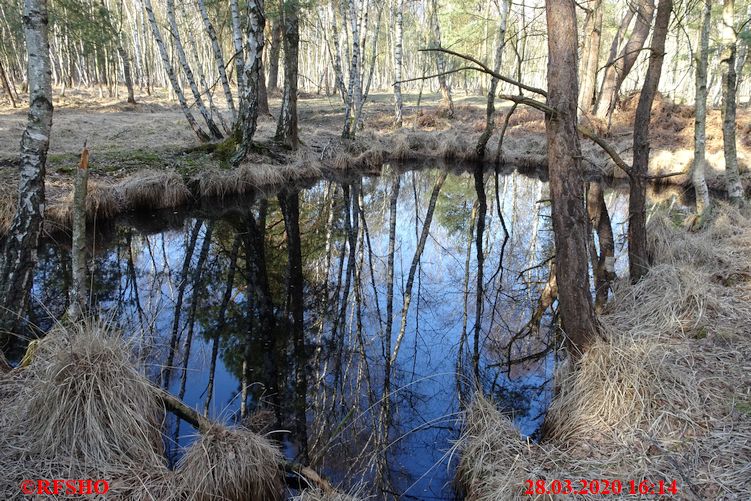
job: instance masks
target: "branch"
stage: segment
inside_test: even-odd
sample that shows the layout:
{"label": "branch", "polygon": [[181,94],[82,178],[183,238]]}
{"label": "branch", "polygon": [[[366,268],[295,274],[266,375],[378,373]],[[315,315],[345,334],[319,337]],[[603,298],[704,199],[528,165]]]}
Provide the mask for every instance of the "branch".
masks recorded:
{"label": "branch", "polygon": [[[162,389],[156,389],[158,396],[164,404],[166,409],[170,411],[202,432],[208,431],[213,425],[211,421],[187,405],[179,399]],[[312,486],[316,487],[325,493],[334,493],[336,492],[332,485],[311,468],[303,465],[285,460],[278,465],[284,472],[301,477]]]}
{"label": "branch", "polygon": [[517,95],[510,95],[500,94],[498,98],[511,101],[517,104],[521,104],[526,105],[539,110],[543,112],[552,116],[556,114],[556,110],[546,104],[531,98],[523,96]]}
{"label": "branch", "polygon": [[592,130],[581,125],[577,125],[577,130],[585,137],[593,141],[609,155],[616,165],[626,172],[629,178],[633,179],[635,175],[631,168],[620,156],[610,144],[600,137],[595,134]]}
{"label": "branch", "polygon": [[502,75],[500,73],[496,72],[474,57],[463,54],[447,49],[438,47],[440,48],[434,48],[418,49],[422,52],[440,52],[456,56],[471,62],[475,64],[479,67],[478,70],[488,74],[500,80],[528,91],[547,97],[547,92],[543,89],[527,85]]}
{"label": "branch", "polygon": [[391,85],[393,85],[415,81],[424,80],[437,77],[451,74],[466,70],[472,70],[483,71],[483,69],[478,67],[470,66],[465,66],[457,68],[440,73],[407,79],[396,81]]}

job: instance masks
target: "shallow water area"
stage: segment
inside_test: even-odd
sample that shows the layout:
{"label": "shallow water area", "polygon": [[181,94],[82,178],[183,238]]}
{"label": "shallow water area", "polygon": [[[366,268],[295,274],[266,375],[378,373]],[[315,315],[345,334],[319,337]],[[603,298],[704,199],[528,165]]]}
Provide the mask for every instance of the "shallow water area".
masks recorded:
{"label": "shallow water area", "polygon": [[[132,214],[95,225],[90,236],[92,307],[131,336],[138,336],[137,346],[153,380],[213,419],[243,424],[280,440],[288,458],[309,462],[344,488],[408,499],[453,499],[456,452],[451,449],[460,431],[460,400],[470,398],[476,381],[510,414],[523,433],[534,437],[550,400],[556,350],[560,343],[552,326],[555,303],[533,330],[529,323],[549,276],[553,248],[548,186],[541,173],[386,165],[379,174],[324,178],[310,183],[202,203],[183,210]],[[57,235],[43,241],[35,277],[32,319],[44,329],[64,313],[70,276],[70,246],[65,236]],[[616,242],[616,270],[626,266],[623,245],[627,216],[627,191],[616,187],[605,190]],[[196,429],[171,417],[164,438],[172,461],[196,438]],[[301,258],[301,274],[295,273],[295,254]],[[302,289],[302,309],[294,300]],[[509,364],[508,360],[525,358],[525,363]],[[299,199],[299,212],[289,202]]]}

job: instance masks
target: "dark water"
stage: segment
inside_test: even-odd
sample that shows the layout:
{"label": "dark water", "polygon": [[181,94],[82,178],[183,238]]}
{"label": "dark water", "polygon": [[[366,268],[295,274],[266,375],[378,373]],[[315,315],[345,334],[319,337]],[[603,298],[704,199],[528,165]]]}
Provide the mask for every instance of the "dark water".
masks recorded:
{"label": "dark water", "polygon": [[[321,180],[286,190],[299,190],[299,238],[303,283],[289,265],[296,239],[289,237],[276,192],[258,193],[178,212],[168,211],[132,215],[98,227],[90,242],[93,258],[92,304],[138,341],[152,378],[213,419],[245,423],[280,440],[289,458],[299,458],[305,436],[312,462],[335,481],[351,487],[361,484],[380,499],[386,492],[408,499],[453,499],[456,455],[450,450],[460,430],[459,394],[471,395],[477,371],[482,386],[515,421],[525,434],[533,435],[541,423],[550,397],[556,338],[551,326],[554,313],[547,310],[538,329],[527,325],[548,278],[553,249],[547,183],[535,174],[450,171],[439,190],[421,258],[414,257],[441,170],[386,166],[380,175]],[[34,286],[34,318],[42,327],[65,310],[69,269],[69,243],[61,236],[43,243]],[[393,259],[393,325],[387,334],[389,226],[395,175],[399,177]],[[606,192],[618,246],[623,241],[628,197],[618,189]],[[171,422],[165,439],[174,460],[197,434],[188,424]],[[392,356],[398,341],[399,351],[391,370],[389,406],[383,406],[387,338],[390,334]],[[304,343],[295,342],[295,288],[302,286]],[[404,300],[413,261],[411,299],[400,338]],[[533,361],[508,366],[508,355],[515,359],[540,353]],[[478,266],[477,233],[482,244],[483,267]],[[478,343],[478,370],[472,365],[476,338]],[[619,257],[616,268],[622,269],[626,257]],[[487,204],[484,218],[479,199]]]}

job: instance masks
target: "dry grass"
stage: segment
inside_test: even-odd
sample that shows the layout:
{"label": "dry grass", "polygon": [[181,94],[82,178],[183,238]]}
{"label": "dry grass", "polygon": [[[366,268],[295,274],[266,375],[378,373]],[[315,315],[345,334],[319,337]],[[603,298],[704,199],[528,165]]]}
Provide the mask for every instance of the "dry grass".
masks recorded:
{"label": "dry grass", "polygon": [[[133,349],[124,338],[99,321],[86,321],[78,325],[56,326],[36,347],[28,367],[0,375],[0,476],[0,499],[17,499],[20,495],[19,483],[25,479],[85,478],[109,480],[108,498],[143,500],[227,499],[232,500],[274,500],[281,496],[280,452],[268,439],[245,430],[228,429],[218,425],[202,436],[187,451],[176,471],[168,470],[164,454],[162,430],[164,411],[157,389],[153,387],[132,355]],[[75,498],[61,495],[56,499]]]}
{"label": "dry grass", "polygon": [[130,356],[131,351],[126,341],[101,323],[91,321],[75,326],[55,327],[43,341],[39,342],[31,363],[26,369],[14,371],[0,379],[0,420],[4,431],[0,438],[0,467],[4,473],[5,481],[0,483],[0,496],[9,500],[18,496],[20,480],[30,478],[103,478],[111,480],[110,493],[134,499],[146,499],[146,493],[161,493],[164,499],[170,499],[172,473],[167,469],[163,451],[161,428],[164,411],[152,387]]}
{"label": "dry grass", "polygon": [[338,492],[329,493],[325,493],[318,489],[314,489],[306,489],[297,496],[293,497],[291,501],[362,501],[366,499],[358,493],[352,493],[350,494]]}
{"label": "dry grass", "polygon": [[174,171],[165,171],[145,170],[134,173],[118,185],[124,206],[130,209],[156,209],[177,207],[186,203],[192,196],[181,175]]}
{"label": "dry grass", "polygon": [[220,499],[242,501],[271,501],[281,498],[282,492],[281,471],[278,466],[282,459],[281,451],[264,437],[243,429],[231,429],[218,425],[204,433],[189,447],[179,462],[177,468],[183,491],[190,494],[192,498],[200,501]]}
{"label": "dry grass", "polygon": [[[105,220],[120,214],[122,203],[116,186],[104,181],[89,180],[86,201],[86,212],[89,220]],[[73,195],[72,190],[64,190],[64,194],[52,198],[45,211],[45,217],[54,223],[66,227],[72,225]]]}
{"label": "dry grass", "polygon": [[562,372],[557,380],[558,391],[546,418],[546,439],[540,444],[527,443],[510,421],[487,400],[478,399],[467,413],[466,429],[458,445],[463,453],[458,475],[472,500],[529,499],[523,494],[526,479],[677,479],[681,499],[743,499],[751,486],[751,376],[746,369],[751,361],[751,343],[747,327],[751,321],[751,245],[751,222],[744,213],[720,205],[711,224],[700,233],[685,232],[675,214],[659,209],[650,222],[651,247],[656,264],[638,285],[619,284],[606,313],[600,319],[608,338],[591,346],[572,371]]}

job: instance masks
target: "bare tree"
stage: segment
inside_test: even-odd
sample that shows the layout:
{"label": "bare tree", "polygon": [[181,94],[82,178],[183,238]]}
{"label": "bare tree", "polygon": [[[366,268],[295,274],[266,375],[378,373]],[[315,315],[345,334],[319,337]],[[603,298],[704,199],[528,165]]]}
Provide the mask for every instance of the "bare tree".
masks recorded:
{"label": "bare tree", "polygon": [[701,226],[705,216],[705,211],[709,210],[710,199],[705,177],[705,171],[706,161],[705,157],[706,139],[707,89],[707,74],[712,0],[705,0],[703,10],[701,34],[699,48],[695,56],[696,60],[695,99],[694,157],[692,179],[696,196],[696,209],[698,220],[698,226]]}
{"label": "bare tree", "polygon": [[562,322],[574,357],[585,350],[598,334],[598,327],[590,293],[588,261],[588,225],[584,202],[584,183],[581,165],[581,151],[577,130],[577,105],[578,93],[577,70],[577,31],[575,5],[574,0],[546,0],[546,18],[548,30],[548,105],[555,111],[546,115],[548,163],[557,266],[556,271]]}
{"label": "bare tree", "polygon": [[217,68],[229,111],[233,122],[236,120],[236,113],[231,89],[225,68],[225,63],[222,51],[215,29],[208,16],[208,13],[205,5],[204,0],[196,0],[203,22],[206,32],[210,40],[215,62]]}
{"label": "bare tree", "polygon": [[[635,6],[629,3],[629,9],[635,9],[634,15],[635,19],[634,28],[630,38],[616,58],[612,58],[608,62],[595,109],[596,116],[610,120],[616,106],[620,89],[623,82],[635,63],[649,35],[654,13],[654,0],[635,0]],[[626,26],[631,20],[631,16],[627,15],[624,19]],[[622,27],[625,32],[626,27]]]}
{"label": "bare tree", "polygon": [[580,63],[580,71],[579,75],[580,81],[579,108],[586,113],[590,113],[593,103],[598,70],[602,31],[603,9],[602,0],[591,0],[588,4],[588,9],[585,21],[585,41],[582,53],[582,60]]}
{"label": "bare tree", "polygon": [[44,214],[45,198],[45,169],[53,114],[50,59],[49,53],[47,0],[25,0],[23,22],[28,55],[27,72],[29,95],[29,108],[27,125],[21,140],[19,189],[17,209],[9,232],[5,239],[0,260],[0,319],[0,332],[13,330],[20,320],[26,307],[33,276],[33,270],[37,260],[37,248]]}
{"label": "bare tree", "polygon": [[736,86],[737,82],[736,65],[737,37],[734,25],[734,0],[724,0],[721,31],[722,45],[722,57],[721,61],[722,73],[722,103],[723,137],[725,164],[725,172],[728,197],[731,203],[735,205],[741,205],[744,200],[744,194],[739,175],[736,146]]}
{"label": "bare tree", "polygon": [[299,7],[298,0],[284,0],[282,4],[282,15],[284,30],[283,38],[284,56],[284,86],[281,109],[279,115],[275,138],[279,142],[292,149],[296,149],[299,143],[297,108],[299,29]]}
{"label": "bare tree", "polygon": [[649,141],[649,133],[651,110],[660,79],[665,51],[665,44],[672,7],[672,0],[659,0],[648,68],[637,106],[634,122],[633,163],[630,181],[628,238],[629,246],[629,269],[631,282],[636,283],[647,271],[649,264],[646,229],[646,187],[650,146]]}
{"label": "bare tree", "polygon": [[403,33],[403,20],[404,0],[396,0],[395,3],[394,22],[395,26],[394,55],[394,74],[395,82],[394,86],[395,104],[395,116],[394,123],[396,127],[402,127],[402,114],[403,102],[401,89],[402,71],[402,55]]}

